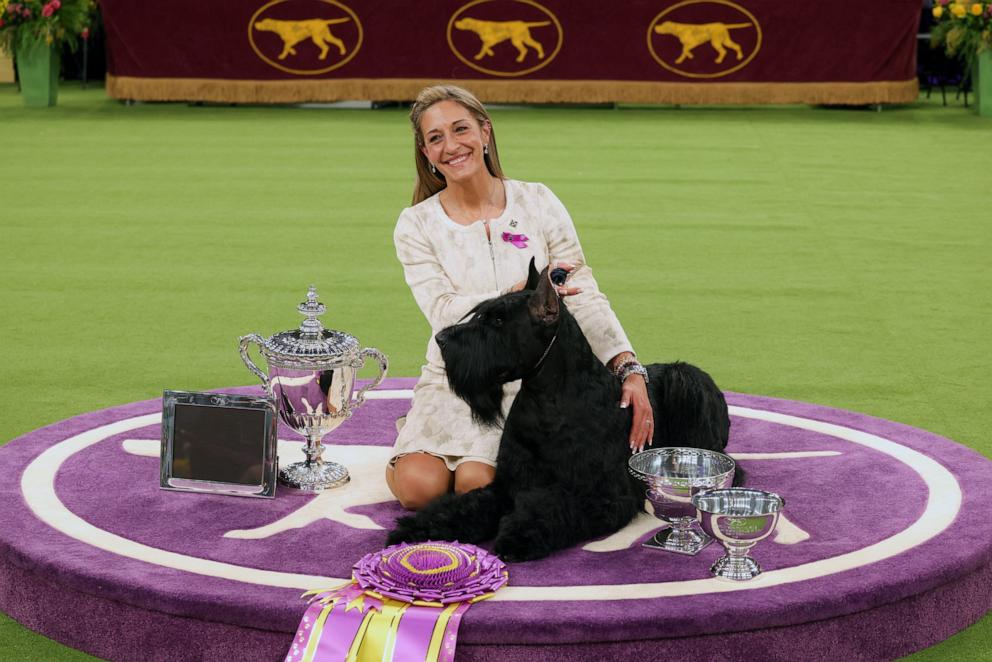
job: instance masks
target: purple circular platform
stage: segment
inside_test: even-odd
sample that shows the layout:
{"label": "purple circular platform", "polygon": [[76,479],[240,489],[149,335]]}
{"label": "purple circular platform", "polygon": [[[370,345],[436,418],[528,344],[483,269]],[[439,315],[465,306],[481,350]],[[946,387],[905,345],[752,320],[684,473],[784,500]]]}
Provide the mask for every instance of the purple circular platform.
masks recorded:
{"label": "purple circular platform", "polygon": [[[766,572],[754,582],[739,584],[712,579],[707,569],[722,552],[716,544],[691,558],[641,547],[661,524],[646,515],[616,535],[534,562],[509,565],[510,584],[465,614],[459,634],[458,660],[509,660],[600,659],[613,655],[636,655],[644,659],[794,659],[799,646],[804,659],[891,659],[936,643],[981,618],[992,605],[992,463],[971,450],[923,430],[854,413],[801,403],[728,393],[733,424],[728,449],[748,471],[748,485],[784,494],[788,503],[778,531],[753,552]],[[28,627],[75,647],[112,660],[281,659],[306,606],[299,594],[348,577],[353,562],[384,545],[385,531],[402,511],[390,496],[382,474],[395,436],[394,420],[408,409],[412,378],[387,380],[354,417],[325,438],[326,456],[350,467],[353,482],[318,496],[282,491],[272,500],[167,492],[158,488],[161,401],[144,401],[83,415],[29,433],[0,448],[0,467],[7,478],[0,487],[0,609]],[[283,464],[301,448],[301,438],[281,428],[280,456]]]}

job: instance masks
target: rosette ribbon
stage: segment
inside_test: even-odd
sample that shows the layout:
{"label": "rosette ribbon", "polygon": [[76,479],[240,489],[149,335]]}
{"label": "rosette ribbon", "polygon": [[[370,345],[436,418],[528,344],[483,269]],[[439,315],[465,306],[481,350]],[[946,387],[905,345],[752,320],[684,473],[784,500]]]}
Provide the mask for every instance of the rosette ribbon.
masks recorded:
{"label": "rosette ribbon", "polygon": [[474,603],[489,597],[509,580],[506,565],[497,557],[474,545],[436,541],[395,545],[367,555],[353,566],[352,580],[343,586],[331,589],[311,591],[303,595],[311,600],[293,640],[285,662],[453,662],[458,630],[462,614]]}

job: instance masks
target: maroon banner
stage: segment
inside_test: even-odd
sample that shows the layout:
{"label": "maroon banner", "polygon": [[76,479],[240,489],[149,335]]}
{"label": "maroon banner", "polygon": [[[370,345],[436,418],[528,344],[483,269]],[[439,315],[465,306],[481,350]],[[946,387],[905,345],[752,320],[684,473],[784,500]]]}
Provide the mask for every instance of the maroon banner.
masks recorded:
{"label": "maroon banner", "polygon": [[631,0],[609,3],[580,0],[231,0],[208,2],[201,0],[101,0],[108,40],[108,91],[118,98],[210,100],[239,102],[410,98],[422,85],[437,81],[464,81],[484,99],[512,101],[807,102],[865,103],[910,101],[916,99],[915,56],[920,0],[839,0],[792,4],[777,0]]}

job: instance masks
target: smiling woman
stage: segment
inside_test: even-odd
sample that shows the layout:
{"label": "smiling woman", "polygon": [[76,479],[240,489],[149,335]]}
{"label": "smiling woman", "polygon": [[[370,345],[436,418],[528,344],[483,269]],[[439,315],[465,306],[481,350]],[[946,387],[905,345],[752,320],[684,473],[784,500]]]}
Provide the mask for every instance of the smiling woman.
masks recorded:
{"label": "smiling woman", "polygon": [[[633,423],[629,441],[631,448],[642,449],[649,440],[653,422],[645,384],[628,339],[587,266],[572,220],[559,199],[544,185],[507,179],[501,170],[491,117],[475,96],[460,87],[440,85],[422,90],[410,113],[414,136],[417,179],[412,206],[401,213],[394,235],[397,254],[414,297],[433,329],[410,413],[402,421],[386,481],[405,508],[418,509],[451,489],[460,494],[488,484],[493,478],[501,430],[475,422],[467,405],[452,393],[446,381],[443,359],[433,335],[458,321],[482,301],[524,288],[531,258],[539,270],[555,262],[569,273],[569,285],[555,285],[599,358],[623,377],[622,407],[633,407]],[[520,385],[516,381],[505,388],[502,406],[505,414]]]}

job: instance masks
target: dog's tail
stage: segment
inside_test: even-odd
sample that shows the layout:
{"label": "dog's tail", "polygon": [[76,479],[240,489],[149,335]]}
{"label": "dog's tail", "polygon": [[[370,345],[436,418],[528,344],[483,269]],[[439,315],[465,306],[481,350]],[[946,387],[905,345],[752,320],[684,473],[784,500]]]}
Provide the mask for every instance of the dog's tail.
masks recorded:
{"label": "dog's tail", "polygon": [[[673,410],[682,414],[673,421],[674,425],[669,430],[670,440],[678,445],[691,446],[724,452],[729,438],[730,419],[726,399],[709,374],[695,366],[682,362],[676,362],[663,367],[661,385],[665,391],[665,416],[670,416]],[[733,481],[733,487],[743,486],[747,478],[747,472],[738,461]],[[684,441],[679,443],[679,434]]]}
{"label": "dog's tail", "polygon": [[709,375],[694,365],[678,361],[670,364],[657,364],[649,367],[649,385],[656,409],[656,429],[653,441],[655,446],[688,446],[723,452],[729,438],[730,421],[726,401],[723,394]]}
{"label": "dog's tail", "polygon": [[747,473],[745,469],[737,461],[736,466],[735,473],[732,485],[735,487],[741,487],[745,484],[747,477]]}

